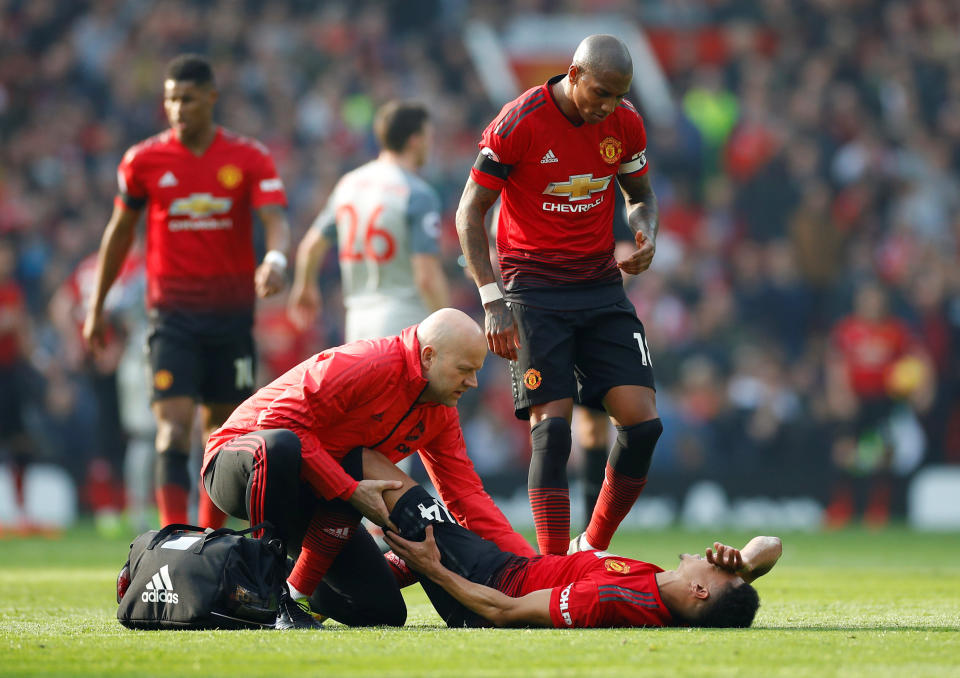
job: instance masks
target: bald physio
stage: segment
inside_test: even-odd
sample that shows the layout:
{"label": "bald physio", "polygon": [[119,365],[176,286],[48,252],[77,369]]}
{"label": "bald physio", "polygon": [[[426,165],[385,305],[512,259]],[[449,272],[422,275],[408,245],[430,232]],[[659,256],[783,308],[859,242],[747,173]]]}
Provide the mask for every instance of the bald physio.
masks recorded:
{"label": "bald physio", "polygon": [[429,383],[419,399],[420,402],[435,402],[454,407],[464,392],[477,386],[477,373],[482,366],[487,353],[487,345],[484,333],[477,323],[460,310],[445,307],[428,316],[417,328],[417,338],[420,344],[420,356],[423,375]]}

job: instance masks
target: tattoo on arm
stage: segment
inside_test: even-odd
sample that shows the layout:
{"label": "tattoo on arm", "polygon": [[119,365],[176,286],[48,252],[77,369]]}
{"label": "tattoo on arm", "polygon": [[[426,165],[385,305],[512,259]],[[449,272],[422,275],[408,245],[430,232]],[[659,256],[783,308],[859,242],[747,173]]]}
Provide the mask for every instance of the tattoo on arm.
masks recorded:
{"label": "tattoo on arm", "polygon": [[487,212],[499,196],[499,192],[481,186],[469,178],[457,209],[456,222],[458,234],[467,265],[478,286],[496,281],[489,255],[489,242],[484,223],[484,219]]}
{"label": "tattoo on arm", "polygon": [[625,177],[620,179],[620,185],[626,201],[628,216],[628,224],[633,234],[642,231],[648,239],[655,241],[659,230],[659,216],[657,200],[648,176],[643,175],[638,177]]}

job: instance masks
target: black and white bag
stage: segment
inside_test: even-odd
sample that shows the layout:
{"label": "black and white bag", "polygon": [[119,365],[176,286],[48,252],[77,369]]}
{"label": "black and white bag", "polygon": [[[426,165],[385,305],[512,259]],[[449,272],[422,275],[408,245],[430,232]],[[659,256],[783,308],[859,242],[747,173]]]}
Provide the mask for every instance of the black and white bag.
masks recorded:
{"label": "black and white bag", "polygon": [[[266,522],[246,530],[238,531],[227,528],[212,530],[189,525],[175,524],[141,534],[132,542],[127,563],[118,578],[117,593],[119,606],[117,616],[121,624],[129,628],[150,629],[216,629],[273,628],[286,576],[286,559],[282,542],[272,537],[272,526]],[[264,538],[257,539],[244,536],[262,527]]]}

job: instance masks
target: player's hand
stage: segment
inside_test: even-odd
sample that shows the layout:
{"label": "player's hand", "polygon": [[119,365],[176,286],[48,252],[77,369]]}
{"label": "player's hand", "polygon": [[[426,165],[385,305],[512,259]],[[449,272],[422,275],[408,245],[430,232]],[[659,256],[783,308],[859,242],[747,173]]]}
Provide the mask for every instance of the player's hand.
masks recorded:
{"label": "player's hand", "polygon": [[517,349],[521,347],[516,323],[512,312],[503,299],[497,299],[484,306],[485,314],[485,331],[488,347],[492,352],[501,357],[512,361],[517,359]]}
{"label": "player's hand", "polygon": [[267,297],[277,293],[283,290],[286,284],[286,273],[285,269],[273,263],[263,262],[257,268],[255,274],[255,287],[257,295],[261,298]]}
{"label": "player's hand", "polygon": [[393,490],[400,489],[404,483],[398,480],[361,480],[348,502],[364,516],[376,524],[397,531],[396,526],[389,520],[389,512],[383,499],[382,493],[387,490]]}
{"label": "player's hand", "polygon": [[706,550],[706,560],[712,564],[724,570],[737,574],[741,574],[746,570],[740,550],[719,542],[715,542],[712,550],[709,546]]}
{"label": "player's hand", "polygon": [[295,285],[290,294],[287,310],[289,318],[297,328],[302,331],[312,326],[321,308],[322,303],[319,290],[315,284]]}
{"label": "player's hand", "polygon": [[91,311],[86,316],[82,332],[84,340],[89,351],[96,355],[103,349],[105,342],[106,323],[102,314]]}
{"label": "player's hand", "polygon": [[642,231],[638,231],[635,235],[635,242],[638,248],[629,256],[623,260],[618,260],[617,265],[623,272],[632,275],[636,275],[648,269],[651,264],[654,257],[656,247],[654,239],[649,239]]}
{"label": "player's hand", "polygon": [[425,529],[425,541],[419,542],[406,540],[394,531],[385,531],[384,539],[396,555],[403,559],[411,568],[423,574],[428,574],[442,568],[441,556],[433,535],[433,525],[428,525]]}

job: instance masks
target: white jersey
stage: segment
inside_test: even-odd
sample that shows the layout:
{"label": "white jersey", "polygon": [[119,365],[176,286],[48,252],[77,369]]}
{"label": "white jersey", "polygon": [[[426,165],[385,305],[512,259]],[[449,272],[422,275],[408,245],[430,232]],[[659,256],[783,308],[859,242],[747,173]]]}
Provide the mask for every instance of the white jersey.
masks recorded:
{"label": "white jersey", "polygon": [[439,254],[440,201],[437,194],[424,180],[394,163],[374,160],[344,175],[337,184],[327,204],[315,221],[313,227],[320,229],[324,236],[338,243],[343,295],[346,312],[346,342],[397,334],[404,328],[419,322],[428,314],[413,279],[411,256],[418,253]]}

